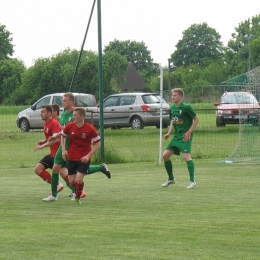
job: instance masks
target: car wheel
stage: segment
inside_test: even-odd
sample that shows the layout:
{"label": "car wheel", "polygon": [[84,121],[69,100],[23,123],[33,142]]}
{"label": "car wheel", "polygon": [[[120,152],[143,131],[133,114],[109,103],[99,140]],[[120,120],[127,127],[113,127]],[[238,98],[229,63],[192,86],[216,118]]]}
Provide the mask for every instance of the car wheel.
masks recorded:
{"label": "car wheel", "polygon": [[132,118],[131,121],[131,125],[132,129],[136,130],[137,129],[142,129],[144,128],[144,124],[141,118],[137,116],[136,116]]}
{"label": "car wheel", "polygon": [[27,119],[22,119],[20,122],[20,128],[22,132],[28,132],[30,129],[30,125]]}
{"label": "car wheel", "polygon": [[227,125],[223,123],[222,123],[220,118],[218,116],[216,119],[216,126],[219,127],[224,127]]}

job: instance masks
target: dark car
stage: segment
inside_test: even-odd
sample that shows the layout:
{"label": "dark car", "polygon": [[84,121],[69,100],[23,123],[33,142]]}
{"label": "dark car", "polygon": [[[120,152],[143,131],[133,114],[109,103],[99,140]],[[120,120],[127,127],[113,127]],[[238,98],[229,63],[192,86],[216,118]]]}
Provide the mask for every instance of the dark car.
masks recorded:
{"label": "dark car", "polygon": [[259,103],[258,102],[254,95],[249,92],[225,92],[222,96],[219,103],[213,103],[217,107],[216,114],[216,127],[224,127],[228,124],[250,123],[254,125],[258,125],[258,116],[260,109]]}
{"label": "dark car", "polygon": [[[160,108],[162,113],[162,126],[165,127],[169,126],[170,122],[169,113],[169,104],[167,104],[165,100],[155,93],[121,93],[108,96],[103,102],[103,108],[104,126],[113,128],[130,127],[134,129],[142,129],[146,126],[153,126],[160,127]],[[94,125],[99,127],[99,113],[94,113]]]}

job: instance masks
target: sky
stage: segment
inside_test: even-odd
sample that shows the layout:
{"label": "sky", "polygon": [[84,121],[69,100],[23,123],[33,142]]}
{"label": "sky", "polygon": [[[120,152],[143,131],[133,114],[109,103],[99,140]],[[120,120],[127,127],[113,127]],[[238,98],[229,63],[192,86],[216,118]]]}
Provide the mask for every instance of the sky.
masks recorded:
{"label": "sky", "polygon": [[[226,45],[240,23],[260,14],[260,1],[252,0],[220,0],[216,1],[204,0],[159,0],[100,0],[101,6],[102,49],[112,41],[116,39],[122,41],[126,40],[144,42],[151,54],[153,61],[167,67],[169,57],[176,49],[176,45],[182,38],[183,32],[193,24],[201,24],[205,22],[220,34],[222,42]],[[0,11],[0,24],[5,25],[7,30],[12,33],[14,52],[13,57],[24,61],[26,67],[31,67],[38,58],[47,58],[57,54],[67,48],[80,50],[82,46],[84,37],[90,17],[91,10],[94,0],[1,0]],[[98,50],[97,0],[83,50],[99,51]]]}

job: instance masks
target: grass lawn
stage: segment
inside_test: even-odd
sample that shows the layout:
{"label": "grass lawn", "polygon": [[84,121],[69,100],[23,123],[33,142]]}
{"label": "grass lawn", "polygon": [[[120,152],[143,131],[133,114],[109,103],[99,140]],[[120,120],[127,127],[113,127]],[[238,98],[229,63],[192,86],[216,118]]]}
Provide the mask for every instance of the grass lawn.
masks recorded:
{"label": "grass lawn", "polygon": [[1,246],[0,259],[53,259],[57,260],[76,259],[119,259],[157,259],[211,259],[259,259],[260,254],[259,187],[259,171],[257,165],[219,164],[212,160],[195,160],[197,186],[191,190],[187,190],[188,173],[184,162],[179,162],[173,157],[175,172],[176,184],[165,188],[160,187],[167,177],[163,166],[150,163],[113,164],[109,166],[113,177],[109,180],[100,172],[85,178],[85,190],[88,194],[81,205],[76,205],[67,197],[70,193],[67,187],[59,195],[59,200],[54,202],[43,202],[42,198],[48,195],[50,187],[34,174],[32,167],[25,168],[21,167],[0,166],[0,190],[2,190],[0,205],[1,210],[0,219],[0,242]]}

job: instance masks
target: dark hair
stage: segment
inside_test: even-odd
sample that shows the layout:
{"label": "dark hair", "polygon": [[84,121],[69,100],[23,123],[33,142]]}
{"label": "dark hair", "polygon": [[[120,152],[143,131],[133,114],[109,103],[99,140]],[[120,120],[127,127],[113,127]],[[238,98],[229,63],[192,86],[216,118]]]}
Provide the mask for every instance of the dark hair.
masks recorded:
{"label": "dark hair", "polygon": [[41,107],[41,108],[45,108],[47,111],[48,112],[52,113],[52,107],[49,105],[44,105],[42,106]]}
{"label": "dark hair", "polygon": [[59,116],[60,110],[60,108],[58,104],[52,104],[51,106],[53,111],[57,112],[58,117]]}

